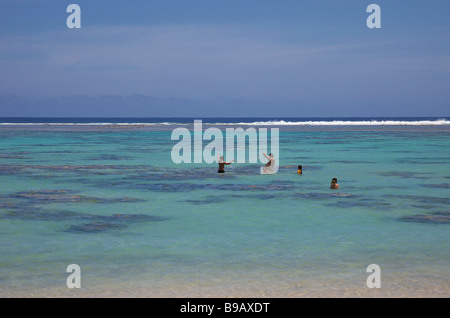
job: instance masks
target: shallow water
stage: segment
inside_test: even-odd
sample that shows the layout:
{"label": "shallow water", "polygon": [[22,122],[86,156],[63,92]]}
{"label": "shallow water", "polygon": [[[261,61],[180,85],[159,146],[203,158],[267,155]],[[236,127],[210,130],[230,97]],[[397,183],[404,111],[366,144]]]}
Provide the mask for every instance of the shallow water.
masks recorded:
{"label": "shallow water", "polygon": [[[405,129],[375,127],[280,127],[280,169],[276,175],[260,175],[258,164],[233,164],[224,175],[218,175],[216,164],[174,164],[169,155],[176,142],[170,140],[171,129],[152,125],[151,129],[98,127],[90,129],[47,127],[1,127],[0,133],[0,295],[61,296],[72,295],[65,285],[67,264],[79,264],[82,270],[82,289],[75,292],[81,295],[219,296],[262,296],[291,297],[307,295],[368,295],[366,266],[377,263],[382,269],[382,287],[375,295],[411,296],[420,289],[422,296],[450,296],[450,269],[449,228],[450,128],[409,127]],[[336,176],[342,189],[335,191],[329,189],[329,182]],[[297,165],[303,165],[303,175],[297,175]]]}

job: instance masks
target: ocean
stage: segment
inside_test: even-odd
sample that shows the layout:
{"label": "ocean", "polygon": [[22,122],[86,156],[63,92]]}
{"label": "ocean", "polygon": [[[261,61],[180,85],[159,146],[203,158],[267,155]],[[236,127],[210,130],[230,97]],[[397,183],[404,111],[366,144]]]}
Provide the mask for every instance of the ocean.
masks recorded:
{"label": "ocean", "polygon": [[[173,163],[170,152],[177,142],[171,139],[171,132],[178,127],[192,129],[194,118],[0,118],[0,297],[82,297],[86,296],[151,297],[260,297],[349,296],[378,297],[391,296],[450,297],[450,117],[435,118],[202,118],[204,129],[215,127],[224,131],[230,127],[279,129],[279,171],[272,175],[260,175],[260,163],[232,163],[223,174],[217,174],[217,163]],[[66,284],[69,264],[78,264],[81,270],[81,288],[69,289]],[[367,288],[369,264],[378,264],[381,271],[381,288]],[[339,190],[330,190],[331,178],[338,178]],[[297,174],[297,165],[302,165],[303,173]]]}

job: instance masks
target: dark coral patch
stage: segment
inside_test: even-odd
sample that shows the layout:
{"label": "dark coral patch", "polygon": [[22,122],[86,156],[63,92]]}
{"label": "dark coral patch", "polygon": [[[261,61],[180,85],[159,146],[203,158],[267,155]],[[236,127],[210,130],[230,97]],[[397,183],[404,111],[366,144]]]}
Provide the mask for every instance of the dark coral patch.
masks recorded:
{"label": "dark coral patch", "polygon": [[9,197],[15,198],[24,199],[28,200],[33,203],[76,203],[80,202],[103,203],[111,203],[134,202],[143,202],[144,200],[133,198],[128,197],[116,198],[103,198],[86,196],[75,194],[72,192],[64,190],[39,190],[35,191],[24,191],[16,193]]}
{"label": "dark coral patch", "polygon": [[450,224],[450,211],[442,211],[440,212],[433,212],[426,214],[415,214],[417,215],[406,216],[399,218],[400,221],[409,222],[425,223],[436,224]]}
{"label": "dark coral patch", "polygon": [[405,179],[412,179],[410,178],[417,179],[428,179],[430,178],[429,174],[423,173],[399,171],[391,171],[387,172],[379,172],[377,173],[378,175],[383,176],[389,177],[389,176],[393,177],[397,177]]}
{"label": "dark coral patch", "polygon": [[30,221],[52,221],[56,222],[61,221],[89,222],[79,225],[73,225],[66,231],[80,233],[96,233],[125,228],[131,223],[144,222],[153,222],[164,221],[169,218],[143,214],[125,214],[99,215],[70,211],[46,209],[45,207],[52,203],[80,203],[78,202],[100,203],[144,202],[144,200],[129,197],[115,198],[104,198],[84,196],[65,190],[38,190],[36,191],[23,191],[7,196],[1,196],[0,209],[5,210],[0,215],[0,219],[14,219]]}
{"label": "dark coral patch", "polygon": [[323,199],[338,198],[354,198],[358,197],[356,195],[341,193],[296,193],[294,197],[295,198],[313,199],[317,199],[319,200]]}
{"label": "dark coral patch", "polygon": [[81,213],[70,211],[62,211],[44,210],[39,208],[31,207],[31,206],[26,209],[16,209],[9,212],[5,214],[0,216],[0,218],[9,219],[14,219],[36,221],[55,221],[78,220],[82,219],[86,216]]}
{"label": "dark coral patch", "polygon": [[66,231],[68,232],[81,233],[97,233],[126,228],[126,224],[119,224],[103,222],[93,222],[95,223],[90,223],[78,225],[73,225]]}
{"label": "dark coral patch", "polygon": [[437,188],[446,189],[450,189],[450,183],[443,183],[441,184],[424,184],[420,185],[423,187],[430,188]]}
{"label": "dark coral patch", "polygon": [[418,202],[426,204],[439,204],[450,205],[450,198],[426,196],[405,195],[387,195],[384,197],[397,198],[406,199],[415,202],[413,201]]}
{"label": "dark coral patch", "polygon": [[129,224],[134,223],[148,221],[156,222],[163,221],[169,219],[165,217],[154,216],[139,214],[114,214],[111,216],[92,216],[93,222],[83,224],[79,225],[73,225],[65,231],[76,233],[96,233],[105,232],[113,230],[125,229]]}
{"label": "dark coral patch", "polygon": [[102,154],[97,156],[89,158],[89,160],[99,160],[112,161],[129,160],[134,158],[130,156],[117,155],[109,154]]}

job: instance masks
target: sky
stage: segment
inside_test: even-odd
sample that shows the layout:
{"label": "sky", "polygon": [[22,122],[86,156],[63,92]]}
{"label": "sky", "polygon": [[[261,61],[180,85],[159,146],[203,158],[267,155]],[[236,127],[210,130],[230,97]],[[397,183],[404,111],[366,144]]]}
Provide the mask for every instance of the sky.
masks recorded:
{"label": "sky", "polygon": [[[450,116],[450,0],[440,0],[144,0],[0,0],[0,117],[293,117],[429,117]],[[81,29],[69,29],[66,24],[68,5],[75,3],[81,7]],[[381,7],[381,29],[368,29],[366,22],[370,14],[365,9],[373,3]]]}

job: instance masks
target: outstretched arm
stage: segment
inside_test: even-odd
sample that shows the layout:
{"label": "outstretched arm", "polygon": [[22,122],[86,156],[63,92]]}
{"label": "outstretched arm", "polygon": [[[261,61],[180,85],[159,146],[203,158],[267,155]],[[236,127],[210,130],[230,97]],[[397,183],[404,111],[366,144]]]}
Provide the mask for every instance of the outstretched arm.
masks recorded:
{"label": "outstretched arm", "polygon": [[263,152],[263,154],[268,160],[272,160],[271,159],[267,154]]}

